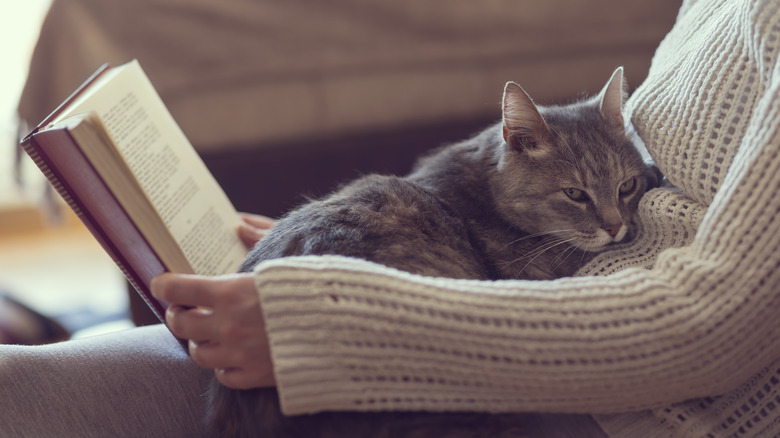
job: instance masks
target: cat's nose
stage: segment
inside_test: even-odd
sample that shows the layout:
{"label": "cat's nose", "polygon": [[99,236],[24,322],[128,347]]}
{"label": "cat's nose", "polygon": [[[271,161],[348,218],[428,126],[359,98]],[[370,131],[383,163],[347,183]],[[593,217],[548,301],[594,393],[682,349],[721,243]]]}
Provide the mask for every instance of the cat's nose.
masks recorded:
{"label": "cat's nose", "polygon": [[601,227],[612,237],[615,237],[620,231],[622,224],[613,224],[609,225],[605,225]]}

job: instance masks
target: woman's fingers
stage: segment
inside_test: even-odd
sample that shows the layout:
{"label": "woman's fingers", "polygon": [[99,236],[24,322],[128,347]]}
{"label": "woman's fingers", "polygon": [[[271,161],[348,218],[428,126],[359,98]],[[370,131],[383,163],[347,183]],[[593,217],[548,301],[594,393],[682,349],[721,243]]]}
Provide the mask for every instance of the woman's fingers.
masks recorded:
{"label": "woman's fingers", "polygon": [[208,281],[204,281],[204,277],[191,275],[180,274],[164,273],[153,278],[150,285],[152,295],[158,299],[174,305],[195,307],[198,306],[212,308],[216,299],[212,284]]}
{"label": "woman's fingers", "polygon": [[242,223],[238,229],[238,235],[243,244],[248,248],[251,248],[266,235],[267,231],[258,229],[249,225]]}
{"label": "woman's fingers", "polygon": [[166,316],[167,325],[177,337],[189,340],[190,355],[200,366],[222,370],[218,372],[218,378],[227,386],[235,388],[247,388],[261,386],[271,386],[275,384],[268,340],[262,312],[252,274],[233,274],[214,277],[174,274],[161,274],[152,281],[151,289],[154,296],[170,303]]}
{"label": "woman's fingers", "polygon": [[217,341],[199,342],[190,340],[188,347],[190,356],[199,366],[206,368],[230,367],[235,360],[227,356],[231,352]]}
{"label": "woman's fingers", "polygon": [[218,380],[225,386],[235,389],[247,389],[261,387],[275,386],[276,383],[269,349],[265,348],[263,349],[256,349],[244,350],[239,354],[232,356],[232,362],[224,366],[215,367],[215,374]]}
{"label": "woman's fingers", "polygon": [[239,225],[238,232],[239,237],[246,247],[249,248],[253,247],[259,240],[263,238],[274,225],[274,220],[264,216],[246,213],[238,213],[243,221],[244,222]]}
{"label": "woman's fingers", "polygon": [[239,215],[244,222],[253,227],[266,230],[270,229],[274,224],[274,220],[265,216],[254,214],[241,212]]}
{"label": "woman's fingers", "polygon": [[271,368],[267,368],[265,373],[248,372],[243,369],[235,368],[228,368],[226,369],[215,369],[215,375],[220,382],[227,387],[234,389],[249,389],[261,387],[270,387],[276,385],[274,376]]}
{"label": "woman's fingers", "polygon": [[200,307],[185,307],[177,305],[172,305],[167,308],[165,316],[166,323],[172,333],[179,338],[193,340],[197,342],[215,339],[216,329],[214,326],[213,310]]}
{"label": "woman's fingers", "polygon": [[218,342],[205,342],[201,343],[190,341],[189,346],[190,355],[195,362],[202,367],[215,369],[215,374],[223,385],[236,389],[245,389],[263,386],[275,386],[275,381],[269,353],[265,350],[251,349],[238,350]]}

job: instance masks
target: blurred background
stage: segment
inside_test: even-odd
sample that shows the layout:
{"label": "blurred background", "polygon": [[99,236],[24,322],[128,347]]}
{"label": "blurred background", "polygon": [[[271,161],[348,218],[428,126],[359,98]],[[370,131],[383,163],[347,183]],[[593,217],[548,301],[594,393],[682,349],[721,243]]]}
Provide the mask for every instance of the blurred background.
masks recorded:
{"label": "blurred background", "polygon": [[[60,202],[47,202],[42,179],[26,157],[16,163],[18,134],[35,126],[104,62],[119,64],[137,58],[180,125],[238,209],[277,217],[309,196],[322,195],[341,183],[367,172],[406,173],[416,157],[434,147],[465,138],[499,119],[501,94],[505,81],[518,81],[538,103],[560,103],[598,92],[617,66],[624,65],[629,84],[636,87],[644,79],[655,48],[672,25],[681,0],[482,0],[290,0],[283,2],[267,0],[30,0],[1,3],[4,67],[2,71],[0,165],[0,292],[61,323],[70,332],[101,326],[105,331],[154,322],[100,248]],[[22,189],[13,178],[21,172]]]}
{"label": "blurred background", "polygon": [[[26,128],[20,125],[17,109],[30,64],[32,53],[51,0],[27,0],[23,2],[0,2],[0,14],[3,24],[0,28],[0,52],[3,57],[3,67],[0,71],[0,296],[9,296],[46,315],[51,315],[71,332],[89,333],[88,328],[104,324],[104,331],[128,327],[128,302],[125,281],[112,262],[72,213],[53,195],[46,201],[46,180],[30,160],[18,154],[18,138]],[[10,307],[5,313],[0,307],[0,327],[18,321],[7,313],[17,309]],[[22,177],[24,185],[20,186],[17,176]],[[51,334],[43,332],[43,340]]]}

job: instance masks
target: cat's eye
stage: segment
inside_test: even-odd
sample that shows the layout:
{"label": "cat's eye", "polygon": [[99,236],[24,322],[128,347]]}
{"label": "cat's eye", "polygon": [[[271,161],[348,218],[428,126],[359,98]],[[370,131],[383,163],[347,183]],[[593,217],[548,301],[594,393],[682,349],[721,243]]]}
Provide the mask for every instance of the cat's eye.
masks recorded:
{"label": "cat's eye", "polygon": [[588,195],[582,190],[574,188],[566,188],[562,190],[569,198],[577,202],[584,202],[588,200]]}
{"label": "cat's eye", "polygon": [[626,195],[632,192],[634,189],[636,185],[636,179],[637,178],[633,177],[628,180],[622,183],[619,187],[619,191],[620,195]]}

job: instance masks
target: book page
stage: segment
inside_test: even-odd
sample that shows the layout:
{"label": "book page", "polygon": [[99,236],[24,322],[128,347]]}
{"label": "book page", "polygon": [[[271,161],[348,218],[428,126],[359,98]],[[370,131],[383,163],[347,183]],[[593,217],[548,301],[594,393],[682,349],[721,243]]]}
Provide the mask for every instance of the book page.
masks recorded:
{"label": "book page", "polygon": [[246,249],[236,235],[236,227],[241,223],[234,208],[176,123],[137,63],[133,62],[117,68],[102,83],[99,90],[75,102],[71,109],[60,118],[86,111],[96,111],[128,166],[178,244],[196,274],[213,275],[235,272],[246,254]]}

